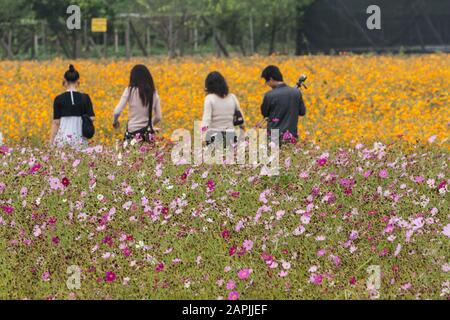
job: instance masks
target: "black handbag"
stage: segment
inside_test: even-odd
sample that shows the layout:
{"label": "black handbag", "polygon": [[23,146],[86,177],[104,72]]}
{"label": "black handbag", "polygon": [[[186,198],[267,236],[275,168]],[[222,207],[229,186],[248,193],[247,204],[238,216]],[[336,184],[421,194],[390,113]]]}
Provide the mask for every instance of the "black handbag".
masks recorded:
{"label": "black handbag", "polygon": [[125,134],[125,140],[131,140],[137,137],[143,141],[146,142],[152,142],[153,140],[153,136],[155,132],[152,125],[152,108],[153,107],[149,106],[149,118],[148,125],[145,127],[141,129],[131,132],[130,132],[128,128],[128,122]]}
{"label": "black handbag", "polygon": [[241,112],[237,107],[237,101],[235,101],[236,105],[236,106],[233,117],[233,125],[236,126],[242,126],[244,124],[244,120],[243,116]]}
{"label": "black handbag", "polygon": [[84,93],[82,96],[82,116],[81,114],[82,120],[82,135],[87,139],[92,139],[95,134],[95,127],[93,122],[91,118],[87,113],[87,105],[86,96]]}

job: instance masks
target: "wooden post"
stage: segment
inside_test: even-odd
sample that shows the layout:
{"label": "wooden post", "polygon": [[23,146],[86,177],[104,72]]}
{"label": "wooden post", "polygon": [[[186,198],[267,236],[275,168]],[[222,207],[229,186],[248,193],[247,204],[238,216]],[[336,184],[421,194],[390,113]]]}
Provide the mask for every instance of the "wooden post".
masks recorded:
{"label": "wooden post", "polygon": [[253,15],[251,12],[249,20],[250,36],[250,55],[253,55],[255,50],[254,35],[253,19]]}
{"label": "wooden post", "polygon": [[173,38],[173,18],[171,14],[169,17],[169,28],[168,33],[169,31],[168,40],[168,54],[170,58],[173,58],[175,56]]}
{"label": "wooden post", "polygon": [[84,19],[84,27],[83,34],[84,40],[83,38],[84,46],[84,50],[87,51],[88,49],[89,44],[88,41],[88,20],[86,19]]}
{"label": "wooden post", "polygon": [[76,59],[80,58],[81,54],[81,38],[79,33],[78,30],[74,30],[73,33],[74,38],[73,51],[73,58]]}
{"label": "wooden post", "polygon": [[34,44],[34,57],[37,58],[39,54],[39,49],[38,36],[36,30],[34,30],[33,35],[34,41],[33,46]]}
{"label": "wooden post", "polygon": [[0,45],[3,47],[6,54],[7,58],[12,60],[14,58],[14,54],[13,54],[11,46],[2,38],[4,37],[0,37]]}
{"label": "wooden post", "polygon": [[8,47],[10,52],[14,52],[12,51],[13,39],[13,34],[11,28],[8,32]]}
{"label": "wooden post", "polygon": [[42,50],[45,55],[46,52],[46,23],[44,22],[42,22]]}
{"label": "wooden post", "polygon": [[128,17],[126,18],[125,27],[125,45],[126,59],[130,59],[131,55],[130,48],[130,18]]}
{"label": "wooden post", "polygon": [[103,35],[104,51],[104,58],[107,58],[108,54],[107,50],[108,48],[108,41],[107,32],[104,32]]}
{"label": "wooden post", "polygon": [[195,26],[194,33],[194,51],[197,52],[198,50],[198,30],[197,26]]}
{"label": "wooden post", "polygon": [[118,54],[119,52],[119,36],[118,31],[116,26],[114,29],[114,42],[115,54]]}
{"label": "wooden post", "polygon": [[152,54],[151,53],[151,32],[149,27],[147,25],[146,32],[146,47],[148,55]]}

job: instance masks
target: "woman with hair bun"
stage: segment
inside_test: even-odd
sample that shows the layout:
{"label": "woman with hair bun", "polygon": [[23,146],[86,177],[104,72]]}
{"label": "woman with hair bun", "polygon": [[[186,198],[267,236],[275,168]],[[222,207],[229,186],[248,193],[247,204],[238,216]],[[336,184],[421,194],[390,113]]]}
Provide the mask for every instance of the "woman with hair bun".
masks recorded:
{"label": "woman with hair bun", "polygon": [[73,65],[70,65],[68,70],[64,73],[63,85],[67,91],[55,97],[53,110],[54,109],[52,126],[50,144],[59,147],[69,146],[78,149],[87,146],[87,140],[83,135],[83,115],[89,117],[93,121],[95,116],[91,99],[87,94],[82,93],[77,90],[80,83],[80,75]]}

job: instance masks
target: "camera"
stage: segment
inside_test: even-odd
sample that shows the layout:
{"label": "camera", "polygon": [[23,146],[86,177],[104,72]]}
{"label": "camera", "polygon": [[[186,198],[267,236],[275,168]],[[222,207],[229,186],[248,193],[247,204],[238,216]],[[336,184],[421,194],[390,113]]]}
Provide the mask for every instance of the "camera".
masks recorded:
{"label": "camera", "polygon": [[305,83],[307,79],[307,76],[305,75],[301,75],[296,85],[297,85],[298,88],[305,87],[303,88],[307,89],[307,85],[306,87]]}

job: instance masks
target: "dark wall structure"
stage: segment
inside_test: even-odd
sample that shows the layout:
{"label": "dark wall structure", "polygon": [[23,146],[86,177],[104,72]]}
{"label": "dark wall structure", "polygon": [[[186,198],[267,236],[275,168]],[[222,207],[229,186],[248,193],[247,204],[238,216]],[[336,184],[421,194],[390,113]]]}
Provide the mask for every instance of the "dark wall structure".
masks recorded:
{"label": "dark wall structure", "polygon": [[[323,52],[327,54],[331,51],[376,52],[394,52],[402,50],[406,52],[417,52],[450,51],[450,0],[316,0],[306,11],[304,15],[305,19],[298,27],[296,50],[298,54]],[[370,15],[365,12],[370,5],[378,5],[381,9],[381,30],[368,30],[366,22]]]}

